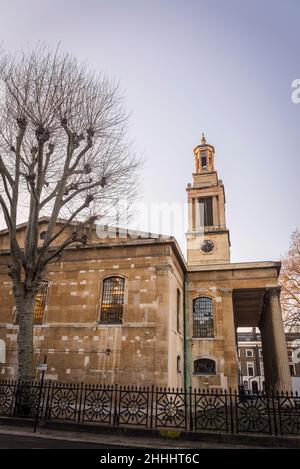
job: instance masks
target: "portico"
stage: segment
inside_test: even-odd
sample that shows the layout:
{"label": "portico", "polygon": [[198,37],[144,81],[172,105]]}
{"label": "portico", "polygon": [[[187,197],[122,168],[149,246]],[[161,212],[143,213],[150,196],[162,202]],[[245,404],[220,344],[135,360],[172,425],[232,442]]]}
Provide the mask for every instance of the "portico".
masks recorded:
{"label": "portico", "polygon": [[[190,324],[190,339],[191,353],[194,359],[200,356],[218,357],[219,366],[217,366],[220,376],[219,380],[211,376],[195,376],[191,369],[191,381],[194,386],[206,387],[218,382],[219,386],[236,387],[239,383],[239,375],[237,362],[235,330],[240,327],[259,327],[262,335],[262,343],[266,385],[267,390],[279,391],[292,389],[291,378],[289,372],[287,352],[279,299],[280,291],[277,282],[280,266],[279,262],[252,262],[248,263],[231,263],[220,265],[212,265],[193,267],[189,267],[188,280],[189,306],[191,312],[193,307],[193,299],[198,296],[211,296],[214,302],[215,328],[214,337],[198,339],[193,337],[192,324]],[[226,376],[225,383],[221,376]]]}
{"label": "portico", "polygon": [[275,277],[274,267],[276,271],[280,267],[280,263],[273,263],[274,266],[272,270],[271,263],[260,263],[261,265],[257,267],[262,275],[262,279],[253,279],[252,283],[257,282],[257,288],[240,288],[236,284],[233,289],[233,305],[234,311],[235,327],[258,327],[261,333],[262,341],[263,358],[265,374],[266,391],[290,391],[292,387],[291,379],[289,371],[287,351],[280,302],[280,287],[274,283]]}

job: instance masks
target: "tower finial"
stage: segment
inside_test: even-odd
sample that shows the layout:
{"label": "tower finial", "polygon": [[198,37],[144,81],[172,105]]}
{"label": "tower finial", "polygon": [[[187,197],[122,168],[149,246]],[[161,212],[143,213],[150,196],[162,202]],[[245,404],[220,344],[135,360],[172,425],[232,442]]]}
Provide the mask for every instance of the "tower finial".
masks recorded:
{"label": "tower finial", "polygon": [[202,145],[206,144],[206,139],[204,135],[204,133],[202,133],[201,142]]}

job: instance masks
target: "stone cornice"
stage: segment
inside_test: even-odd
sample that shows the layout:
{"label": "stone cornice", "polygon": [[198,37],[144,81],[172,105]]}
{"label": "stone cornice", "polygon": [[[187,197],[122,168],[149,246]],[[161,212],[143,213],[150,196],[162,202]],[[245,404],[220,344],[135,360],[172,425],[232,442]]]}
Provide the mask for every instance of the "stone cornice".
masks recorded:
{"label": "stone cornice", "polygon": [[230,262],[222,264],[211,264],[195,266],[188,266],[188,272],[212,271],[233,270],[245,270],[252,269],[275,268],[280,271],[281,262],[277,261],[260,261],[256,262],[250,262],[232,263]]}

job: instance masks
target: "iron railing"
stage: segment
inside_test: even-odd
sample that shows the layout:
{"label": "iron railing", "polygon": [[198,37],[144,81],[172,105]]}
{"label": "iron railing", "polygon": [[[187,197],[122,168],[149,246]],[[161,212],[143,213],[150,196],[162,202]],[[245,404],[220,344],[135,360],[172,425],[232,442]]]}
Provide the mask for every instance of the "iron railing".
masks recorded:
{"label": "iron railing", "polygon": [[0,416],[13,417],[32,417],[44,422],[50,421],[68,421],[113,426],[132,426],[148,428],[169,428],[185,431],[206,431],[232,433],[249,433],[279,435],[300,435],[300,398],[297,393],[251,394],[235,391],[189,389],[187,393],[180,389],[145,387],[113,386],[49,382],[0,381]]}

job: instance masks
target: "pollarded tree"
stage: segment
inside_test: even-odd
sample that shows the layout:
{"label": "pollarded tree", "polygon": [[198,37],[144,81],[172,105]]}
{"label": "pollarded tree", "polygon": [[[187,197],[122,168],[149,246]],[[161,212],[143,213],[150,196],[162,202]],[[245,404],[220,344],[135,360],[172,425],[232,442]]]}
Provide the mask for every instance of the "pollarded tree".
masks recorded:
{"label": "pollarded tree", "polygon": [[[78,63],[74,58],[57,50],[52,52],[45,47],[39,47],[30,53],[23,52],[14,56],[2,54],[0,64],[1,95],[0,104],[0,205],[9,234],[11,259],[8,268],[12,281],[19,327],[18,342],[18,377],[25,380],[34,378],[33,355],[33,313],[36,295],[48,264],[59,256],[63,250],[74,243],[87,243],[86,227],[109,211],[122,195],[131,196],[135,185],[137,162],[126,139],[126,127],[127,117],[117,85],[102,76],[88,70],[86,65]],[[17,239],[16,225],[21,219],[27,223],[24,246],[20,245]],[[38,230],[38,219],[47,214],[48,223],[41,242]],[[57,225],[58,219],[65,219],[64,223]]]}
{"label": "pollarded tree", "polygon": [[281,291],[281,301],[285,328],[290,331],[299,332],[300,330],[300,231],[297,230],[292,234],[290,247],[286,255],[282,260],[282,266],[280,275]]}

